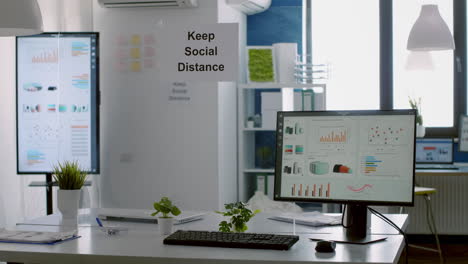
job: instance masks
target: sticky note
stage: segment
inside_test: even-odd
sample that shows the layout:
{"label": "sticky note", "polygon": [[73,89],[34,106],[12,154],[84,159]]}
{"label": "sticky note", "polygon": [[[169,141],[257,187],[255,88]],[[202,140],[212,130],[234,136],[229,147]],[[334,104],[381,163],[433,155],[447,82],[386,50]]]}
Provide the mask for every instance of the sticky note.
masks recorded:
{"label": "sticky note", "polygon": [[135,46],[140,46],[141,44],[141,36],[139,35],[133,35],[131,39],[131,44]]}
{"label": "sticky note", "polygon": [[135,59],[139,59],[141,56],[140,48],[131,48],[130,52],[131,58]]}
{"label": "sticky note", "polygon": [[131,63],[131,71],[134,72],[140,72],[141,70],[141,63],[139,61],[135,61]]}

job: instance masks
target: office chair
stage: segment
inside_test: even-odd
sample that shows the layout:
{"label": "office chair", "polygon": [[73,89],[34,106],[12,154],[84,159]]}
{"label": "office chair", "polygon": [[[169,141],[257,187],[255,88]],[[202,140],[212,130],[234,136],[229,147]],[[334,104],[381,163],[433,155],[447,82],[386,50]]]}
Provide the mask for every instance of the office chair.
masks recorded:
{"label": "office chair", "polygon": [[[416,186],[414,192],[415,195],[419,196],[423,196],[426,204],[426,216],[427,222],[429,229],[435,238],[437,249],[413,245],[409,245],[411,247],[429,251],[435,252],[439,253],[440,263],[444,263],[443,254],[441,248],[437,230],[433,213],[432,208],[431,199],[431,195],[436,194],[436,189],[427,187],[420,187]],[[400,213],[403,213],[403,207],[400,208]]]}

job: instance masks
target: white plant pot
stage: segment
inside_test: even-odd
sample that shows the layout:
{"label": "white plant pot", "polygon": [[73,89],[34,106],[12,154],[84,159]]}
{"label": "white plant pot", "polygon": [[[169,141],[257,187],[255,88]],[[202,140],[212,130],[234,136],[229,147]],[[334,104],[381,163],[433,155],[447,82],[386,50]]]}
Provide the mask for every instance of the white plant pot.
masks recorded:
{"label": "white plant pot", "polygon": [[77,219],[79,205],[80,197],[81,190],[65,190],[59,189],[57,192],[57,204],[58,208],[62,215],[63,220],[64,219]]}
{"label": "white plant pot", "polygon": [[422,125],[416,125],[416,137],[421,138],[425,136],[425,127]]}
{"label": "white plant pot", "polygon": [[171,218],[165,218],[159,217],[158,220],[158,224],[160,233],[163,235],[168,235],[172,233],[173,220],[175,219]]}
{"label": "white plant pot", "polygon": [[254,128],[254,121],[247,121],[246,124],[247,128]]}

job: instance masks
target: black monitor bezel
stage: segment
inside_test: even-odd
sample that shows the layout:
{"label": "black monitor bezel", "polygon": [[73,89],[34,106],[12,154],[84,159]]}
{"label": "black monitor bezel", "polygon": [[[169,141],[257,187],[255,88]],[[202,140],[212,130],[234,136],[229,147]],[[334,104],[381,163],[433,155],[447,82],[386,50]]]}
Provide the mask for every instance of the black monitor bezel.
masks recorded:
{"label": "black monitor bezel", "polygon": [[[282,125],[284,117],[291,116],[341,116],[352,115],[356,116],[375,115],[412,115],[416,117],[416,109],[403,109],[401,110],[349,110],[327,111],[279,111],[277,114],[276,141],[275,166],[274,194],[273,196],[275,201],[302,202],[313,202],[355,204],[399,206],[414,206],[414,190],[412,193],[411,197],[411,202],[393,201],[346,200],[342,199],[299,198],[283,197],[281,195],[281,173],[283,149],[282,150],[283,144],[277,143],[282,140],[283,133],[282,132]],[[413,147],[413,166],[412,174],[413,191],[415,184],[415,141]],[[414,117],[414,138],[416,138],[416,119]]]}
{"label": "black monitor bezel", "polygon": [[[454,154],[455,148],[455,143],[453,138],[451,137],[425,137],[423,138],[416,138],[415,143],[415,148],[419,140],[424,140],[422,141],[429,140],[451,140],[452,149],[452,153],[451,155],[452,161],[450,162],[440,162],[426,161],[428,162],[421,161],[417,161],[415,157],[415,163],[418,164],[452,164],[454,163],[454,159],[455,153]],[[415,149],[415,153],[416,155],[416,151]]]}
{"label": "black monitor bezel", "polygon": [[97,167],[92,171],[85,171],[85,173],[90,174],[100,174],[101,170],[100,157],[100,106],[101,102],[100,79],[100,49],[99,32],[45,32],[36,35],[24,36],[17,36],[15,39],[15,51],[16,49],[15,60],[16,65],[15,78],[16,78],[15,82],[16,110],[15,108],[16,116],[16,169],[18,175],[23,175],[50,174],[54,171],[20,171],[19,164],[19,156],[18,118],[18,51],[18,40],[21,38],[28,38],[48,36],[64,36],[68,37],[77,36],[83,36],[85,35],[94,37],[96,41],[95,60],[96,66],[96,83],[95,96],[96,106],[95,104],[96,118],[96,157]]}

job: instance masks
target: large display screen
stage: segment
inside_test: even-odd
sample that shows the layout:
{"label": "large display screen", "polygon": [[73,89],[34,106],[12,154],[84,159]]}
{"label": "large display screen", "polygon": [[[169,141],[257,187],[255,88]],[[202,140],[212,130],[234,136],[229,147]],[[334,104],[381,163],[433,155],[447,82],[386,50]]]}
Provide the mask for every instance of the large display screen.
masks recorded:
{"label": "large display screen", "polygon": [[81,167],[91,173],[99,173],[99,80],[98,76],[99,60],[99,55],[98,33],[45,33],[38,35],[17,37],[17,144],[17,169],[19,174],[36,174],[51,173],[54,165],[63,161],[77,161]]}
{"label": "large display screen", "polygon": [[415,110],[396,110],[394,111],[340,111],[296,112],[279,112],[277,119],[277,144],[275,174],[275,200],[303,201],[316,201],[342,203],[357,202],[369,204],[383,204],[406,205],[413,204],[415,145]]}

